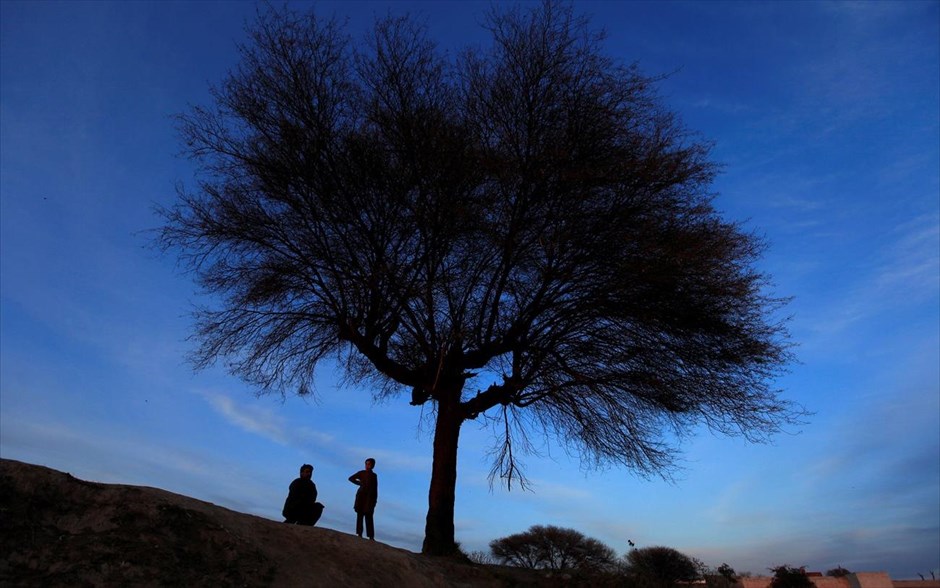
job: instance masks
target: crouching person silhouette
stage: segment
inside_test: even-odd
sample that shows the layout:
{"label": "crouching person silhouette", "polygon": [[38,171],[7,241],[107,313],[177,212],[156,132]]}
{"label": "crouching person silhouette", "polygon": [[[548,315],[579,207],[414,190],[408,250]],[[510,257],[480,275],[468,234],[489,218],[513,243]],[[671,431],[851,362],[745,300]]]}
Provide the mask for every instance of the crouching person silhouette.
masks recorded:
{"label": "crouching person silhouette", "polygon": [[365,469],[358,472],[349,477],[349,481],[358,486],[354,505],[354,509],[357,514],[356,530],[357,536],[362,537],[363,529],[363,520],[365,520],[365,529],[369,539],[374,541],[374,522],[373,517],[378,495],[378,483],[377,476],[373,471],[375,464],[375,459],[369,457],[365,462]]}
{"label": "crouching person silhouette", "polygon": [[322,514],[324,506],[316,501],[318,491],[312,480],[313,466],[309,464],[303,464],[300,469],[300,476],[290,484],[288,497],[286,498],[282,512],[286,523],[312,526],[316,524]]}

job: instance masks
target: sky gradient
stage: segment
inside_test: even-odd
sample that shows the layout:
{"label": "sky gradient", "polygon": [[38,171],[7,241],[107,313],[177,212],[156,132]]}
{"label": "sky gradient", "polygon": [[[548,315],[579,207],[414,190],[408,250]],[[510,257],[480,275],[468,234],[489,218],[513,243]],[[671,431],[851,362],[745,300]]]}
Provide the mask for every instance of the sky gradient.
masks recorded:
{"label": "sky gradient", "polygon": [[[489,431],[472,421],[462,428],[456,511],[457,539],[466,551],[485,551],[489,541],[542,523],[574,528],[624,554],[629,539],[638,546],[667,545],[709,563],[760,574],[783,563],[823,571],[840,565],[853,571],[886,571],[899,580],[940,570],[940,2],[603,2],[575,1],[574,7],[608,32],[605,52],[652,75],[670,74],[658,87],[664,102],[714,145],[713,158],[725,166],[714,184],[717,209],[767,238],[770,247],[758,266],[772,276],[777,294],[794,298],[787,308],[797,361],[778,383],[783,395],[814,412],[808,423],[759,446],[702,432],[683,441],[682,468],[672,481],[642,479],[623,469],[587,470],[552,439],[525,461],[533,492],[487,485]],[[218,367],[195,373],[187,363],[192,305],[204,300],[173,260],[150,247],[156,206],[172,204],[177,183],[192,183],[193,163],[181,157],[172,115],[210,101],[209,91],[239,60],[235,48],[257,8],[250,2],[0,2],[0,456],[45,465],[88,480],[154,486],[275,520],[300,463],[310,462],[326,511],[319,525],[352,533],[354,487],[345,479],[375,456],[381,489],[376,516],[377,540],[410,550],[421,550],[431,458],[430,416],[401,397],[374,405],[368,390],[343,386],[338,370],[319,373],[316,399],[262,396]],[[444,50],[488,42],[480,23],[488,2],[323,2],[316,4],[317,14],[345,17],[355,39],[386,11],[420,15]]]}

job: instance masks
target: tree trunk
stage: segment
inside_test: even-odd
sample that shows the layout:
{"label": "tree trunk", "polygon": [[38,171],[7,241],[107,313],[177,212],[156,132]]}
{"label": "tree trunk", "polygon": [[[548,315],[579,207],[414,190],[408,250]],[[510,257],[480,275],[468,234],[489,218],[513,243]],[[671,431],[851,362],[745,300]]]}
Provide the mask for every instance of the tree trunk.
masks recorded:
{"label": "tree trunk", "polygon": [[421,553],[432,555],[450,555],[456,552],[454,517],[457,471],[458,440],[460,429],[463,419],[459,409],[459,400],[460,396],[458,391],[455,400],[438,400],[438,409],[433,446],[433,457],[432,472],[429,493],[429,507],[426,520],[425,537]]}

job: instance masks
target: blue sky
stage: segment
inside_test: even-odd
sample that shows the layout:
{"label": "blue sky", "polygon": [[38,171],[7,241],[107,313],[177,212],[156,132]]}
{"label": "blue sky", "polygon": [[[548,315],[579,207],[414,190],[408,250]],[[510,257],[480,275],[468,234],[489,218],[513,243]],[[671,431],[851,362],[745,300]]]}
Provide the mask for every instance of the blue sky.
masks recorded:
{"label": "blue sky", "polygon": [[[652,74],[673,73],[659,88],[664,101],[691,127],[715,143],[713,157],[726,166],[714,186],[719,210],[766,236],[770,246],[759,267],[774,276],[777,294],[795,297],[788,308],[798,361],[779,383],[784,395],[815,413],[808,424],[760,446],[703,432],[683,443],[683,469],[672,483],[639,478],[624,469],[585,471],[560,445],[548,443],[526,461],[534,492],[488,487],[488,431],[471,422],[462,429],[457,496],[457,537],[466,551],[485,550],[489,541],[543,523],[575,528],[623,553],[630,539],[639,546],[668,545],[716,566],[723,562],[757,575],[778,564],[886,572],[899,579],[940,570],[940,2],[603,2],[575,1],[574,7],[608,30],[607,52]],[[300,463],[310,462],[326,509],[321,525],[352,533],[354,487],[346,481],[368,455],[377,458],[382,491],[376,517],[378,540],[416,552],[421,547],[431,458],[429,421],[403,398],[374,405],[367,390],[341,387],[338,371],[319,374],[317,399],[262,397],[218,367],[194,374],[186,361],[192,304],[201,300],[190,278],[150,248],[146,231],[159,225],[152,207],[174,201],[176,183],[192,181],[193,164],[182,158],[171,115],[209,101],[208,88],[238,62],[235,48],[256,8],[249,2],[24,2],[0,1],[0,256],[0,454],[98,481],[154,486],[275,520]],[[488,40],[479,24],[487,2],[323,2],[317,12],[345,16],[355,36],[385,11],[420,13],[444,49]]]}

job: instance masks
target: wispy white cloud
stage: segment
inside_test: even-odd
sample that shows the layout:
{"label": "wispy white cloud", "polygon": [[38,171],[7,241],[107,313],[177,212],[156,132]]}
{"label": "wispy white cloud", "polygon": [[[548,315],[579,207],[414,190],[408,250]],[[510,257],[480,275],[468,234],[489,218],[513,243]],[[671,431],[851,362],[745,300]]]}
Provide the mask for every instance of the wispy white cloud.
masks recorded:
{"label": "wispy white cloud", "polygon": [[258,407],[247,409],[238,405],[229,397],[223,394],[211,392],[202,394],[215,411],[233,425],[245,431],[255,434],[284,445],[289,444],[289,437],[285,420],[281,417],[266,409]]}
{"label": "wispy white cloud", "polygon": [[936,214],[925,214],[908,220],[893,230],[894,242],[885,252],[879,261],[874,282],[876,295],[887,296],[894,302],[914,302],[930,298],[936,299],[940,289],[940,217]]}
{"label": "wispy white cloud", "polygon": [[845,285],[845,290],[828,297],[828,305],[817,305],[815,314],[804,317],[804,325],[819,339],[828,340],[833,337],[842,335],[861,322],[874,317],[891,315],[914,305],[937,303],[940,290],[940,219],[934,215],[921,215],[893,228],[889,234],[890,240],[867,266],[862,265],[863,270],[854,283]]}
{"label": "wispy white cloud", "polygon": [[401,470],[422,471],[430,471],[430,463],[426,456],[416,456],[386,449],[377,449],[354,445],[342,440],[335,434],[321,428],[316,430],[306,426],[299,426],[274,410],[259,404],[249,404],[239,403],[224,393],[203,391],[201,394],[213,409],[230,424],[242,430],[280,444],[307,450],[312,446],[316,448],[318,453],[337,463],[359,463],[367,456],[373,457],[389,467]]}
{"label": "wispy white cloud", "polygon": [[[802,73],[805,81],[803,96],[809,101],[815,100],[814,108],[831,108],[830,115],[836,119],[872,118],[875,114],[907,107],[907,102],[896,100],[909,90],[908,85],[898,81],[907,74],[909,64],[930,54],[936,55],[936,4],[927,2],[838,2],[811,5],[830,24],[828,50],[816,56]],[[918,22],[922,26],[910,26]]]}

